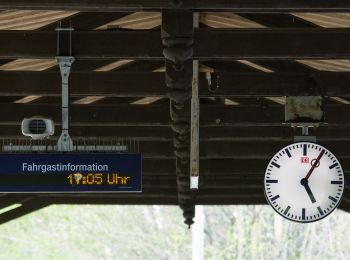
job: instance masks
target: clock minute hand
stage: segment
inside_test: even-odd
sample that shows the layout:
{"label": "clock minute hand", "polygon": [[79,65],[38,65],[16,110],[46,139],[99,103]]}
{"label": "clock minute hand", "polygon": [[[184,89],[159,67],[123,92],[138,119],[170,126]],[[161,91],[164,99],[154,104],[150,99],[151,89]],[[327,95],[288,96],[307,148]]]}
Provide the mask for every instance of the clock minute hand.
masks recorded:
{"label": "clock minute hand", "polygon": [[320,153],[316,160],[315,161],[312,165],[312,166],[308,173],[304,179],[308,180],[311,175],[316,167],[318,163],[322,157],[325,152],[324,148]]}

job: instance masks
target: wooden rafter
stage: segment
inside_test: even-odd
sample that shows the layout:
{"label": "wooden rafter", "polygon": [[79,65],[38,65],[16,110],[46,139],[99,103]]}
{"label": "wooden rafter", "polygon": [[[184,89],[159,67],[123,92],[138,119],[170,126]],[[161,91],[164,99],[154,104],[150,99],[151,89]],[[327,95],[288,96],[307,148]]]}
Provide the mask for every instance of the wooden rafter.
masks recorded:
{"label": "wooden rafter", "polygon": [[[211,87],[209,85],[206,73],[201,73],[199,79],[200,88],[199,93],[200,97],[273,97],[293,95],[311,95],[320,94],[325,96],[346,97],[350,97],[350,92],[349,88],[350,76],[350,72],[323,72],[301,73],[266,73],[262,72],[236,73],[215,72],[211,74]],[[71,93],[72,97],[96,96],[117,97],[167,97],[167,91],[165,86],[163,73],[151,72],[72,72],[70,79],[72,88]],[[0,81],[2,84],[0,91],[0,96],[51,96],[60,97],[61,93],[60,86],[60,76],[58,72],[3,72],[0,72]]]}
{"label": "wooden rafter", "polygon": [[113,1],[105,0],[40,0],[33,1],[12,0],[0,1],[0,9],[28,9],[33,10],[37,9],[42,10],[65,10],[96,11],[102,12],[111,11],[140,11],[144,10],[149,11],[157,10],[174,7],[199,10],[204,11],[208,10],[215,11],[250,12],[274,12],[309,11],[336,12],[342,11],[344,12],[350,10],[350,6],[348,2],[344,0],[336,0],[331,2],[326,0],[312,1],[303,0],[293,1],[287,0],[279,1],[277,5],[275,0],[256,0],[248,2],[244,0],[237,1],[215,0],[204,0],[200,1],[194,0],[189,0],[181,2],[161,0],[144,1],[140,0],[117,0]]}
{"label": "wooden rafter", "polygon": [[[348,29],[292,29],[288,30],[278,29],[243,30],[207,29],[197,29],[195,33],[194,50],[194,59],[216,59],[221,60],[244,59],[271,59],[286,60],[295,59],[350,58],[350,50],[342,43],[350,41],[350,33]],[[160,37],[160,32],[155,30],[145,31],[78,31],[73,33],[73,49],[76,58],[81,59],[163,59]],[[56,54],[56,32],[18,31],[6,31],[0,33],[0,58],[53,58]],[[259,45],[252,44],[259,41]],[[224,37],[225,41],[219,41]],[[314,45],[316,40],[318,44]]]}
{"label": "wooden rafter", "polygon": [[[80,105],[72,106],[71,113],[71,124],[77,126],[90,125],[92,126],[97,124],[110,126],[127,125],[154,126],[166,126],[170,125],[169,115],[166,104],[158,105],[104,105],[94,105],[82,106]],[[234,106],[220,105],[201,105],[201,126],[218,126],[222,125],[229,126],[268,126],[281,125],[284,121],[284,106],[276,105],[267,106],[263,104],[259,105]],[[19,124],[24,117],[29,117],[35,115],[42,115],[51,118],[57,122],[61,122],[59,113],[60,109],[60,105],[30,104],[5,104],[1,104],[2,112],[0,115],[0,124],[4,125],[13,124]],[[350,126],[350,120],[348,116],[350,109],[349,105],[333,104],[326,105],[327,113],[327,124],[337,126]],[[126,113],[129,116],[125,117]]]}

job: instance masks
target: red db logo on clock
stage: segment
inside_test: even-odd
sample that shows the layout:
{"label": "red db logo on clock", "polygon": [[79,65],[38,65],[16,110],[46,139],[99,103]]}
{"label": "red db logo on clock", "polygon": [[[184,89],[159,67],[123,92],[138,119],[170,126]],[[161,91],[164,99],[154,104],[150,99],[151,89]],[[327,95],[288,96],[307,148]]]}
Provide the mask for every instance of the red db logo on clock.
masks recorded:
{"label": "red db logo on clock", "polygon": [[300,163],[309,163],[309,157],[301,157],[300,161],[302,162]]}

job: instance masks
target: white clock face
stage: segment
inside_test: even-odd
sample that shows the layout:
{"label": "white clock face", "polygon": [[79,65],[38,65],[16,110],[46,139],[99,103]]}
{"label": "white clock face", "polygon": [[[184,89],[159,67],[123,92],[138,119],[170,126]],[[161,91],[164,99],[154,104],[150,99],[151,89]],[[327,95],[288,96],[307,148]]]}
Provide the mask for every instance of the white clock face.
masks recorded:
{"label": "white clock face", "polygon": [[266,198],[271,206],[281,215],[289,220],[306,223],[319,220],[330,214],[338,205],[342,196],[345,184],[343,170],[338,160],[329,150],[322,146],[314,143],[304,142],[299,142],[285,147],[275,154],[269,163],[266,170],[264,182]]}

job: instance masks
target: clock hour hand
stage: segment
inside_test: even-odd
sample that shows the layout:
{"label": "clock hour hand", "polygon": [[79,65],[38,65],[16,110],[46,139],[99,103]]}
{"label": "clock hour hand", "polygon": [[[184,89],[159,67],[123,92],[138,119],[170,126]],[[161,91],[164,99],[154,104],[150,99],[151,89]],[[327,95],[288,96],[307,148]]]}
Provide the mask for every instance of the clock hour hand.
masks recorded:
{"label": "clock hour hand", "polygon": [[301,185],[304,186],[305,189],[312,203],[315,203],[316,201],[314,196],[308,184],[308,180],[305,178],[304,177],[301,181]]}

